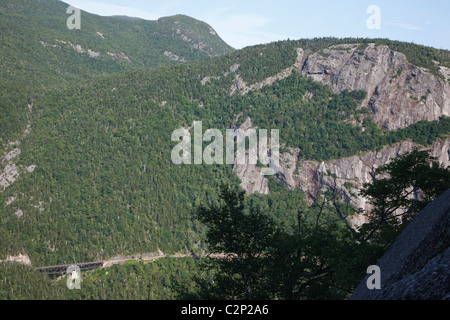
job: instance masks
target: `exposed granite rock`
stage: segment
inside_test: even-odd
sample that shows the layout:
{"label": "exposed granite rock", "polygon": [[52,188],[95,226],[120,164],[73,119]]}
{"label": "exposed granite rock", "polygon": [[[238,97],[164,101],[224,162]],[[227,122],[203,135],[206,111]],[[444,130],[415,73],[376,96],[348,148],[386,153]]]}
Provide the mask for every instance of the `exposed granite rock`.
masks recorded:
{"label": "exposed granite rock", "polygon": [[[237,158],[235,158],[235,163],[233,167],[233,173],[239,177],[241,181],[241,186],[246,192],[248,194],[258,193],[263,194],[269,194],[268,180],[261,172],[261,168],[260,168],[253,164],[248,164],[249,161],[248,150],[245,159],[245,164],[237,164]],[[244,131],[249,129],[254,128],[250,118],[247,118],[245,122],[238,128]]]}
{"label": "exposed granite rock", "polygon": [[230,72],[235,72],[240,68],[240,64],[236,64],[238,63],[235,64],[230,67]]}
{"label": "exposed granite rock", "polygon": [[[22,141],[25,137],[31,133],[32,127],[29,119],[27,125],[23,133],[21,138],[16,141],[9,142],[7,146],[15,148],[7,148],[4,155],[0,155],[0,193],[4,191],[8,187],[14,183],[19,177],[20,174],[24,172],[23,167],[16,166],[16,163],[21,153],[21,149],[17,147],[21,145]],[[36,167],[34,164],[26,169],[28,173],[33,172]],[[30,117],[33,110],[33,104],[29,102],[28,107]]]}
{"label": "exposed granite rock", "polygon": [[299,71],[307,78],[328,85],[332,91],[339,93],[345,90],[365,90],[369,96],[362,102],[361,107],[367,107],[372,113],[374,122],[380,127],[391,131],[407,127],[422,120],[431,121],[436,120],[443,115],[450,116],[450,70],[442,65],[439,68],[443,78],[437,77],[425,69],[416,66],[408,62],[404,54],[391,50],[387,45],[377,45],[372,43],[364,47],[358,44],[347,44],[337,45],[312,53],[297,47],[297,58],[294,65],[258,83],[246,84],[238,73],[230,90],[230,96],[239,93],[243,95],[251,91],[260,89],[283,79],[291,75],[293,70]]}
{"label": "exposed granite rock", "polygon": [[122,61],[123,60],[127,60],[125,61],[131,62],[131,59],[122,52],[120,53],[115,53],[107,52],[107,54],[117,59],[118,60]]}
{"label": "exposed granite rock", "polygon": [[72,45],[72,46],[76,52],[80,53],[84,53],[86,51],[79,45]]}
{"label": "exposed granite rock", "polygon": [[363,280],[349,299],[354,300],[385,300],[410,299],[421,300],[430,299],[437,300],[450,298],[450,189],[431,203],[412,220],[390,248],[376,264],[381,269],[381,290],[368,290],[366,282],[368,276]]}
{"label": "exposed granite rock", "polygon": [[[32,165],[26,168],[26,169],[22,166],[17,166],[16,163],[21,153],[21,149],[15,148],[10,151],[2,158],[0,156],[0,192],[2,192],[7,188],[13,184],[19,177],[23,172],[32,173],[35,169],[37,165]],[[20,144],[20,141],[14,143],[16,144]],[[28,134],[26,130],[25,134]]]}
{"label": "exposed granite rock", "polygon": [[167,51],[165,51],[164,54],[167,57],[171,60],[174,61],[186,62],[186,59],[185,61],[184,57],[177,56],[177,55],[171,52]]}
{"label": "exposed granite rock", "polygon": [[382,291],[381,296],[383,299],[398,300],[450,300],[450,248],[448,248],[443,252],[428,262],[421,270],[390,285]]}
{"label": "exposed granite rock", "polygon": [[220,80],[221,78],[220,76],[214,77],[215,76],[210,77],[206,76],[208,77],[204,77],[201,81],[201,85],[204,86],[209,82],[212,80]]}
{"label": "exposed granite rock", "polygon": [[87,54],[88,52],[89,57],[94,58],[98,57],[100,56],[100,52],[96,52],[89,49],[88,48]]}
{"label": "exposed granite rock", "polygon": [[11,164],[6,164],[1,173],[0,174],[0,190],[4,190],[5,189],[15,182],[15,181],[19,176],[19,170],[17,166],[13,163]]}
{"label": "exposed granite rock", "polygon": [[8,255],[6,259],[7,260],[0,260],[0,264],[2,262],[14,262],[19,263],[30,266],[32,265],[31,261],[28,255],[24,254],[19,254],[16,256],[12,256]]}
{"label": "exposed granite rock", "polygon": [[[372,209],[367,199],[358,195],[358,192],[364,184],[372,182],[374,170],[400,155],[411,151],[416,147],[423,149],[423,147],[419,146],[409,140],[390,146],[386,146],[380,151],[373,151],[354,156],[341,159],[322,162],[310,161],[303,161],[297,164],[297,160],[299,156],[299,150],[290,148],[288,154],[283,154],[280,158],[280,170],[277,176],[283,182],[291,189],[299,188],[306,192],[308,202],[311,204],[317,197],[318,192],[323,188],[328,189],[334,186],[335,180],[329,173],[336,175],[336,187],[343,196],[352,199],[354,206],[365,210]],[[445,166],[450,166],[449,152],[450,148],[450,138],[443,141],[436,141],[431,148],[431,155],[437,158],[440,163]],[[356,216],[350,219],[354,225],[360,225],[365,222],[362,216]]]}
{"label": "exposed granite rock", "polygon": [[[247,194],[255,194],[253,193],[268,194],[269,192],[268,181],[266,177],[260,173],[261,169],[255,165],[250,165],[235,165],[233,169],[233,173],[237,175],[241,180],[241,187],[245,190]],[[248,162],[248,156],[247,159]]]}
{"label": "exposed granite rock", "polygon": [[8,162],[14,159],[20,155],[21,154],[21,150],[17,148],[14,149],[5,155],[4,160]]}
{"label": "exposed granite rock", "polygon": [[22,218],[24,214],[24,212],[20,209],[18,209],[15,213],[15,214],[18,218]]}
{"label": "exposed granite rock", "polygon": [[[343,198],[350,198],[354,206],[366,211],[372,209],[367,199],[357,194],[364,184],[372,182],[374,170],[400,155],[411,151],[415,148],[424,149],[424,147],[415,144],[410,139],[403,142],[388,146],[379,151],[373,151],[350,157],[322,162],[312,161],[299,161],[300,151],[294,148],[287,148],[287,152],[280,155],[280,166],[276,178],[284,182],[290,190],[301,188],[305,193],[309,204],[313,203],[317,197],[320,190],[331,189],[336,182],[336,187]],[[249,195],[257,191],[264,194],[269,193],[267,179],[261,175],[258,167],[250,165],[235,165],[233,172],[241,179],[243,188]],[[450,138],[443,141],[437,140],[431,148],[431,154],[444,166],[450,166]],[[365,217],[360,215],[349,218],[352,224],[358,226],[366,222]],[[248,128],[247,122],[240,128]],[[331,175],[335,175],[336,179]]]}
{"label": "exposed granite rock", "polygon": [[15,201],[16,199],[16,197],[10,197],[6,199],[5,204],[5,205],[9,205]]}
{"label": "exposed granite rock", "polygon": [[[333,46],[308,56],[302,68],[302,73],[308,78],[329,85],[334,92],[339,93],[346,89],[351,90],[365,90],[368,94],[368,98],[362,103],[362,107],[366,107],[373,112],[373,119],[377,125],[390,131],[405,127],[423,120],[431,121],[436,120],[443,115],[450,116],[450,86],[446,80],[437,77],[422,68],[415,66],[408,62],[404,54],[392,50],[384,45],[369,44],[365,49],[355,44]],[[441,67],[441,72],[444,78],[448,77],[447,68]]]}
{"label": "exposed granite rock", "polygon": [[[334,92],[339,93],[345,90],[365,90],[369,96],[362,102],[361,107],[366,107],[373,112],[373,120],[378,126],[391,131],[406,127],[422,120],[433,121],[443,115],[450,116],[450,85],[445,79],[450,77],[450,69],[441,66],[440,70],[445,80],[437,77],[429,72],[408,62],[404,54],[391,50],[388,46],[371,44],[364,46],[357,44],[347,44],[334,46],[314,53],[298,48],[294,65],[258,83],[246,84],[238,73],[230,89],[230,96],[239,93],[243,95],[286,78],[295,70],[301,72],[305,77],[328,85]],[[323,162],[309,161],[298,162],[300,155],[298,150],[288,147],[288,152],[280,156],[280,167],[277,178],[283,181],[290,189],[301,188],[307,194],[308,200],[311,204],[321,188],[328,188],[334,184],[334,180],[328,173],[335,174],[337,187],[345,197],[353,199],[355,206],[364,210],[371,209],[366,199],[362,198],[357,195],[363,184],[371,182],[374,170],[401,154],[409,152],[415,147],[422,148],[409,141],[405,141],[395,145],[386,147],[378,152],[374,151],[351,157]],[[266,184],[256,167],[237,166],[234,171],[241,179],[243,188],[250,194]],[[432,147],[432,155],[438,158],[440,163],[449,166],[450,139],[434,143]],[[360,217],[354,217],[352,222],[357,225],[366,222]]]}
{"label": "exposed granite rock", "polygon": [[0,159],[0,191],[2,191],[8,187],[12,184],[18,179],[19,175],[19,169],[15,163],[16,158],[21,154],[21,149],[16,148],[11,151],[7,153],[4,157]]}

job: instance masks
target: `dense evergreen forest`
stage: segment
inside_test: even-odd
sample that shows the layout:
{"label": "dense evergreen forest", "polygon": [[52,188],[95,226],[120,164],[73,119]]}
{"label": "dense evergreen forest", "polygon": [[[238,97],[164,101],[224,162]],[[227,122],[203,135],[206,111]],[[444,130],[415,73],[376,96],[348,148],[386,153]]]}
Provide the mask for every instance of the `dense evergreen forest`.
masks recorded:
{"label": "dense evergreen forest", "polygon": [[[0,103],[2,115],[0,119],[0,137],[5,141],[11,141],[18,138],[26,126],[27,114],[27,104],[32,102],[33,98],[49,88],[61,87],[71,83],[76,83],[124,70],[179,64],[183,62],[168,57],[164,52],[169,52],[181,58],[186,62],[205,59],[232,52],[232,48],[211,32],[212,28],[205,23],[183,15],[162,18],[157,21],[148,21],[140,19],[129,19],[122,17],[103,17],[85,12],[81,13],[82,28],[70,30],[65,24],[70,15],[65,12],[69,5],[58,0],[20,0],[18,1],[1,1],[0,6],[0,28],[2,32],[0,46]],[[99,55],[93,58],[89,54],[88,50]],[[201,49],[195,49],[194,44],[202,44]]]}
{"label": "dense evergreen forest", "polygon": [[[375,263],[418,212],[450,186],[450,170],[440,165],[426,150],[420,151],[416,149],[395,159],[377,170],[377,179],[365,185],[362,191],[375,207],[368,215],[369,222],[356,229],[345,222],[346,217],[356,211],[353,207],[337,198],[336,190],[327,191],[312,207],[304,206],[304,194],[292,193],[296,207],[283,207],[267,206],[263,198],[245,197],[243,191],[238,187],[223,185],[217,198],[205,201],[196,209],[195,217],[208,227],[205,238],[209,251],[220,256],[200,256],[128,261],[124,264],[83,273],[79,290],[69,290],[66,277],[49,278],[30,267],[11,263],[0,263],[0,299],[100,299],[153,300],[216,299],[249,300],[280,299],[292,300],[343,299],[348,298],[364,274],[368,264]],[[276,216],[280,211],[296,218],[289,221]],[[404,197],[412,190],[422,195],[420,199]],[[440,242],[435,249],[442,250],[448,245]],[[278,198],[270,197],[268,201],[283,204]]]}
{"label": "dense evergreen forest", "polygon": [[196,277],[202,276],[211,277],[208,273],[199,271],[199,262],[191,258],[178,259],[174,258],[164,258],[151,263],[136,262],[128,263],[123,266],[115,265],[110,268],[82,274],[82,290],[68,290],[66,277],[52,279],[48,276],[27,266],[11,263],[0,264],[0,300],[123,300],[165,300],[188,299],[198,291],[196,284]]}
{"label": "dense evergreen forest", "polygon": [[[131,252],[174,251],[194,248],[194,243],[199,242],[197,229],[202,229],[192,217],[192,211],[197,207],[199,198],[214,193],[223,182],[239,183],[227,165],[200,166],[177,166],[172,163],[170,154],[175,144],[170,139],[173,129],[190,126],[194,120],[202,120],[204,128],[228,129],[238,113],[251,117],[255,126],[271,129],[280,128],[282,145],[301,148],[303,158],[309,160],[324,160],[352,155],[362,151],[374,150],[387,144],[402,141],[409,138],[427,144],[448,133],[450,122],[445,118],[438,122],[420,123],[393,133],[384,132],[366,118],[366,131],[343,121],[367,111],[357,109],[358,101],[364,97],[365,92],[346,92],[337,95],[324,85],[307,80],[295,73],[283,80],[247,95],[230,96],[224,92],[231,86],[232,78],[202,86],[199,79],[227,62],[227,68],[238,61],[252,69],[251,61],[258,51],[274,52],[266,63],[272,69],[257,75],[251,73],[255,80],[283,70],[290,61],[283,56],[294,53],[294,43],[282,42],[263,47],[251,48],[210,62],[124,73],[82,84],[50,91],[33,102],[33,132],[21,144],[22,151],[18,165],[36,165],[36,170],[5,190],[4,197],[16,196],[14,205],[6,207],[2,226],[28,252],[37,252],[30,257],[36,265],[55,264],[65,261],[89,261]],[[306,100],[301,98],[306,91],[315,92],[314,97]],[[28,214],[18,219],[14,213],[19,208]],[[44,211],[35,208],[39,202],[44,203]],[[283,202],[293,201],[288,196]]]}
{"label": "dense evergreen forest", "polygon": [[[39,266],[103,260],[119,255],[161,251],[165,253],[190,252],[201,254],[208,251],[207,227],[196,214],[208,201],[219,202],[223,184],[238,187],[240,182],[229,165],[176,166],[171,160],[172,143],[171,134],[175,129],[192,127],[193,121],[203,121],[203,128],[216,128],[222,131],[241,124],[250,116],[255,127],[280,130],[281,147],[300,148],[301,159],[321,161],[346,157],[410,139],[426,147],[450,134],[450,118],[443,117],[438,121],[423,121],[391,133],[381,129],[372,121],[370,111],[358,106],[368,93],[361,91],[345,91],[337,95],[327,86],[307,79],[295,71],[284,79],[244,95],[229,93],[236,84],[236,73],[248,84],[257,83],[292,66],[297,58],[297,47],[316,52],[336,44],[357,43],[362,50],[369,43],[383,44],[406,55],[408,61],[440,76],[434,61],[450,68],[450,51],[382,39],[338,39],[330,38],[276,42],[235,51],[212,33],[210,27],[199,21],[183,16],[167,17],[154,22],[121,18],[106,18],[83,13],[83,27],[79,33],[64,28],[67,17],[65,4],[58,1],[21,1],[0,3],[0,25],[2,32],[0,51],[0,157],[14,148],[8,143],[19,140],[21,152],[16,164],[22,171],[17,181],[0,193],[0,260],[19,253],[27,253],[34,267]],[[207,294],[196,286],[198,277],[209,279],[216,274],[193,259],[163,259],[152,263],[137,262],[85,275],[85,290],[68,294],[63,281],[54,281],[25,266],[0,263],[0,299],[131,299],[181,299]],[[302,190],[290,190],[275,177],[269,177],[269,195],[254,194],[243,199],[248,208],[259,208],[283,233],[284,240],[295,238],[300,211],[309,231],[314,226],[334,219],[336,206],[326,206],[320,201],[310,206]],[[362,273],[357,273],[339,292],[313,292],[307,297],[344,299]],[[321,231],[329,240],[342,238],[342,249],[346,243],[345,222],[340,221]],[[92,58],[57,40],[73,44],[102,54],[97,58]],[[106,52],[123,53],[130,60],[113,58]],[[316,239],[305,234],[311,249],[317,247]],[[167,59],[166,50],[186,60]],[[336,278],[326,278],[322,286],[332,286]],[[275,298],[285,297],[278,287],[273,289]],[[191,45],[200,42],[206,45],[201,51]],[[329,259],[336,259],[335,252],[327,252]],[[352,125],[352,120],[361,121],[362,126]],[[192,42],[181,39],[179,33],[187,36]],[[22,134],[30,123],[31,133]],[[33,165],[35,170],[27,173],[25,169]],[[349,215],[356,213],[347,208]],[[20,209],[24,215],[15,214]]]}

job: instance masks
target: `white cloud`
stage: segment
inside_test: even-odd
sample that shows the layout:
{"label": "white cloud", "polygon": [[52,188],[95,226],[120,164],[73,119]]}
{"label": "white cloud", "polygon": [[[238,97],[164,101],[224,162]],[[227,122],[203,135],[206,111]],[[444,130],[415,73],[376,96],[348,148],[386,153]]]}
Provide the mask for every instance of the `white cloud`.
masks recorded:
{"label": "white cloud", "polygon": [[386,22],[385,25],[397,27],[408,30],[415,31],[421,31],[423,30],[419,27],[414,25],[402,23],[400,22],[394,22],[396,23],[390,22]]}

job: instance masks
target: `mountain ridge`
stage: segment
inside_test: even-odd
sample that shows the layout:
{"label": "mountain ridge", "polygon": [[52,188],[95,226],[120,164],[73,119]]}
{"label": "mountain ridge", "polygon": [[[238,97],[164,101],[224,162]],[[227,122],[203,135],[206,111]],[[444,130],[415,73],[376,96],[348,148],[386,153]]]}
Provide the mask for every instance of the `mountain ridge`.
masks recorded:
{"label": "mountain ridge", "polygon": [[[377,104],[384,106],[384,100],[372,100],[383,96],[401,110],[402,102],[410,99],[407,112],[424,105],[432,111],[435,102],[448,102],[448,98],[438,99],[449,89],[440,67],[450,67],[448,51],[381,39],[340,39],[328,38],[277,42],[249,47],[236,51],[224,46],[229,53],[214,57],[194,34],[197,26],[214,39],[221,42],[204,23],[192,27],[193,36],[180,26],[194,20],[181,15],[163,18],[150,26],[144,21],[127,21],[130,30],[152,31],[165,30],[157,60],[146,62],[142,42],[130,42],[143,55],[133,55],[118,43],[104,44],[111,33],[88,21],[107,20],[90,14],[82,25],[89,37],[73,34],[65,26],[67,16],[62,9],[56,21],[17,19],[4,20],[0,21],[9,27],[22,24],[21,42],[13,37],[3,48],[19,45],[16,49],[22,56],[10,57],[4,49],[0,53],[4,61],[1,73],[16,72],[14,79],[1,84],[6,101],[3,105],[1,134],[5,148],[1,162],[1,173],[7,173],[8,186],[2,188],[0,236],[8,246],[2,248],[2,256],[19,252],[29,256],[34,265],[57,264],[65,260],[92,261],[120,254],[157,251],[203,250],[200,236],[205,229],[191,217],[205,196],[215,198],[220,183],[242,184],[231,166],[176,166],[170,162],[171,132],[177,128],[190,126],[193,121],[204,120],[204,127],[223,129],[238,127],[250,119],[255,127],[280,129],[283,148],[297,150],[295,169],[300,162],[341,159],[413,139],[427,146],[449,134],[446,106],[429,116],[426,112],[401,122],[385,108],[380,113],[388,116],[388,126],[374,118]],[[258,201],[283,223],[292,222],[298,203],[304,204],[304,193],[315,186],[290,189],[271,179],[266,185],[269,195],[254,194],[252,201]],[[342,83],[340,76],[351,73],[360,77],[375,62],[375,87],[379,86],[380,95],[364,91],[363,81],[348,77]],[[47,26],[47,34],[35,30],[31,37],[24,32],[42,24]],[[391,98],[398,84],[403,97],[399,104]],[[51,23],[57,24],[68,38],[56,37]],[[180,43],[187,53],[192,53],[192,60],[175,50]],[[28,88],[16,98],[22,79]],[[420,78],[408,89],[409,77]],[[120,36],[120,32],[112,23],[108,27]],[[409,89],[416,90],[411,99],[407,94]],[[22,62],[24,52],[32,58]],[[48,0],[35,3],[55,4]],[[428,88],[431,92],[421,101]]]}
{"label": "mountain ridge", "polygon": [[216,33],[211,33],[212,28],[205,23],[186,16],[167,17],[156,21],[138,20],[104,17],[81,11],[81,29],[68,30],[66,23],[70,16],[66,11],[69,5],[59,0],[21,0],[17,1],[3,1],[0,5],[2,40],[0,47],[0,55],[2,59],[0,66],[0,87],[1,115],[7,115],[0,118],[0,138],[11,141],[16,140],[24,129],[23,124],[27,122],[27,106],[36,94],[48,88],[58,87],[126,70],[184,63],[195,60],[206,59],[233,51]]}
{"label": "mountain ridge", "polygon": [[[204,194],[213,195],[221,182],[240,183],[231,166],[176,166],[170,163],[171,132],[177,128],[190,125],[194,120],[204,120],[204,127],[225,129],[233,125],[240,126],[249,116],[259,128],[281,128],[281,140],[285,147],[294,147],[299,143],[305,159],[342,158],[364,148],[370,150],[389,144],[388,136],[399,142],[410,138],[411,134],[398,135],[398,131],[383,131],[366,116],[365,130],[348,120],[368,113],[360,108],[364,95],[356,91],[335,93],[327,85],[307,78],[291,66],[303,67],[305,63],[297,65],[299,41],[273,43],[249,48],[216,58],[182,65],[128,71],[49,91],[32,102],[31,133],[26,135],[19,147],[21,151],[13,160],[1,164],[18,167],[19,178],[2,192],[8,204],[4,206],[3,234],[23,254],[27,254],[34,265],[58,264],[75,255],[75,261],[91,261],[120,254],[150,252],[160,249],[167,252],[197,247],[202,227],[190,217]],[[229,94],[237,75],[249,85],[262,82],[266,84],[244,94]],[[270,194],[259,201],[269,201],[270,197],[281,197],[280,204],[294,201],[288,188],[279,191],[269,182]],[[431,142],[442,135],[439,126],[448,122],[426,122],[437,135],[430,135]],[[290,210],[277,219],[292,219]],[[276,81],[263,82],[273,76]],[[337,153],[330,153],[333,144]]]}

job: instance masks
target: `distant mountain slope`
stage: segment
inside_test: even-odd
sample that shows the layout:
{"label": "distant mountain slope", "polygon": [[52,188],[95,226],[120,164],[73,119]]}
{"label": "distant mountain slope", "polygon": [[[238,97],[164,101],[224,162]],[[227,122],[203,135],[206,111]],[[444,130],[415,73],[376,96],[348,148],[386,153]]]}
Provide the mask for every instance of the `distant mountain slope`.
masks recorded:
{"label": "distant mountain slope", "polygon": [[[69,65],[85,64],[76,66],[74,70],[55,70],[68,72],[85,70],[90,73],[98,71],[107,72],[129,68],[127,64],[120,66],[119,61],[128,61],[135,67],[164,65],[175,62],[163,53],[170,52],[188,61],[217,56],[231,52],[232,48],[222,41],[213,29],[205,23],[183,15],[162,18],[156,21],[149,21],[141,19],[126,19],[122,17],[104,17],[81,11],[81,28],[69,30],[66,23],[71,14],[65,13],[69,5],[63,2],[55,0],[21,0],[17,1],[3,1],[0,5],[2,36],[8,49],[14,51],[2,52],[4,58],[15,53],[19,54],[16,61],[23,62],[24,66],[37,67],[44,63],[51,68],[53,61]],[[91,59],[72,60],[75,57],[90,57]],[[84,55],[75,55],[73,51],[85,53]],[[10,68],[15,64],[8,63]],[[123,57],[115,56],[122,53]],[[103,65],[97,61],[103,61]]]}
{"label": "distant mountain slope", "polygon": [[225,43],[210,26],[205,23],[189,17],[180,15],[160,19],[156,21],[148,21],[140,19],[125,19],[121,17],[103,17],[81,11],[81,29],[68,30],[66,23],[71,14],[65,13],[69,5],[63,2],[54,0],[9,0],[0,2],[0,139],[7,141],[17,138],[27,121],[27,108],[32,92],[54,86],[77,82],[124,70],[176,64],[209,58],[232,52],[232,48]]}

